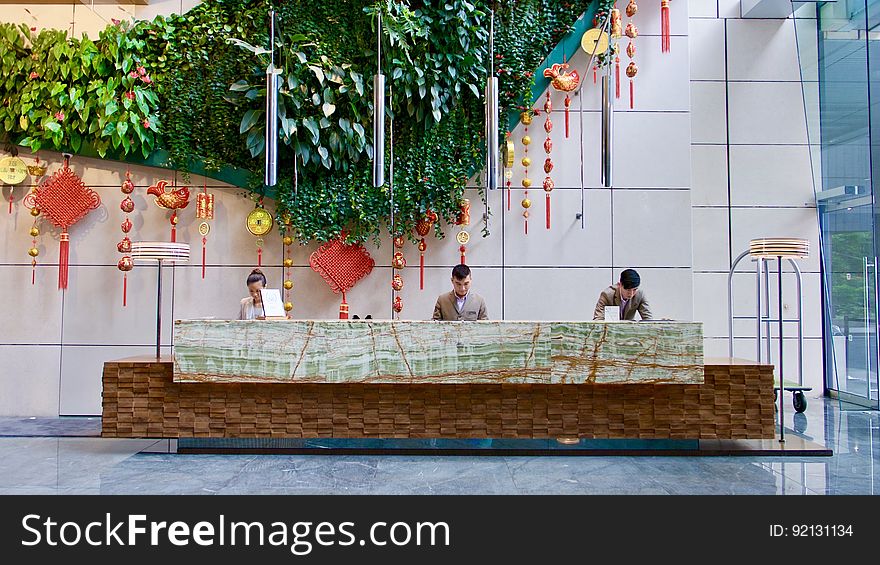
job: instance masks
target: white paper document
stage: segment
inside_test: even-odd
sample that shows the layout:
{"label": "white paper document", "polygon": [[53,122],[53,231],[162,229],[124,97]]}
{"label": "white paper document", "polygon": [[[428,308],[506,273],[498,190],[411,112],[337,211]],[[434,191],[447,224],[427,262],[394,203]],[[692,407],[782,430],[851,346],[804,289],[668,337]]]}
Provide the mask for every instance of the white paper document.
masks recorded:
{"label": "white paper document", "polygon": [[280,317],[282,318],[286,317],[281,294],[279,289],[262,289],[260,290],[262,301],[263,313],[266,318]]}

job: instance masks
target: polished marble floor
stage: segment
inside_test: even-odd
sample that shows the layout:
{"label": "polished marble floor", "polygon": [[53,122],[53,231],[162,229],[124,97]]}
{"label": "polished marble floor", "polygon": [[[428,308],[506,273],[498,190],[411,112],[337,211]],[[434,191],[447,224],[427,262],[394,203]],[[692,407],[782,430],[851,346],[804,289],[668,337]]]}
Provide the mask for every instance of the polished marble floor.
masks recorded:
{"label": "polished marble floor", "polygon": [[811,399],[806,413],[798,416],[786,409],[788,431],[834,449],[834,457],[714,457],[540,456],[518,457],[484,456],[207,455],[146,454],[140,452],[157,442],[150,440],[101,439],[96,437],[32,437],[43,434],[74,430],[73,436],[90,435],[95,428],[95,421],[62,419],[51,422],[23,419],[0,419],[0,494],[394,494],[880,494],[880,412],[841,410],[835,400]]}

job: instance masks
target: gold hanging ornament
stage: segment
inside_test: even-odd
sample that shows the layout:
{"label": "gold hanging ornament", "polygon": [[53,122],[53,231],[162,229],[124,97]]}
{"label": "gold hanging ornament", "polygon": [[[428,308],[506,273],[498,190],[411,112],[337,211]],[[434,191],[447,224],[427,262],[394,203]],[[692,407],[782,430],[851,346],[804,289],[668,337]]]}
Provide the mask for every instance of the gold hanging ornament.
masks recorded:
{"label": "gold hanging ornament", "polygon": [[271,231],[274,221],[272,216],[263,206],[262,196],[256,204],[254,209],[247,215],[246,226],[249,232],[256,237],[258,267],[262,267],[262,255],[264,240],[263,238]]}
{"label": "gold hanging ornament", "polygon": [[129,216],[136,206],[130,196],[135,188],[130,177],[130,171],[126,171],[126,175],[120,189],[124,196],[123,200],[120,204],[120,209],[125,215],[124,219],[120,226],[124,238],[117,245],[118,252],[124,255],[117,263],[117,267],[123,274],[123,307],[127,307],[127,273],[133,269],[133,261],[130,255],[132,248],[132,243],[129,234],[133,226]]}
{"label": "gold hanging ornament", "polygon": [[30,192],[25,198],[23,202],[26,207],[30,208],[30,213],[33,218],[33,223],[29,233],[32,239],[31,246],[28,250],[28,254],[31,258],[32,270],[32,287],[35,283],[35,270],[37,263],[36,259],[39,255],[38,238],[41,234],[39,227],[39,223],[41,218],[41,212],[35,202],[36,195],[33,187]]}
{"label": "gold hanging ornament", "polygon": [[524,233],[528,235],[528,226],[529,210],[531,203],[528,197],[528,190],[531,186],[532,182],[528,175],[528,169],[531,164],[531,160],[528,156],[529,145],[531,144],[531,138],[528,134],[528,127],[532,121],[532,113],[530,110],[521,113],[521,121],[524,126],[524,134],[521,140],[523,147],[523,156],[521,163],[524,168],[524,175],[521,181],[521,185],[524,189],[524,197],[521,203],[523,210],[522,215],[524,219]]}
{"label": "gold hanging ornament", "polygon": [[466,264],[466,245],[469,241],[470,235],[464,228],[470,225],[470,199],[462,199],[459,204],[459,211],[455,224],[463,227],[456,235],[456,240],[460,245],[459,249],[460,255],[460,264]]}
{"label": "gold hanging ornament", "polygon": [[438,218],[436,213],[429,209],[425,213],[423,217],[416,222],[416,232],[421,238],[418,244],[418,249],[420,253],[420,290],[424,290],[424,254],[427,248],[425,237],[430,232]]}
{"label": "gold hanging ornament", "polygon": [[392,274],[391,287],[393,292],[392,307],[395,314],[399,314],[403,308],[402,298],[397,293],[403,289],[404,283],[401,272],[400,272],[406,265],[402,250],[405,244],[405,238],[401,235],[397,235],[392,240],[394,250],[391,263],[392,269]]}
{"label": "gold hanging ornament", "polygon": [[[633,22],[629,22],[626,26],[624,34],[630,39],[626,49],[627,56],[631,59],[626,69],[626,74],[629,79],[630,101],[630,109],[634,109],[634,79],[638,71],[638,67],[633,60],[636,52],[634,41],[638,36],[638,29]],[[626,13],[631,19],[630,13],[635,14],[638,8],[634,1],[630,0],[630,3],[627,8]],[[629,6],[633,7],[632,11]]]}
{"label": "gold hanging ornament", "polygon": [[0,179],[4,183],[10,185],[9,200],[9,214],[12,214],[14,197],[14,185],[20,184],[26,179],[28,172],[26,163],[14,153],[12,156],[8,156],[0,159]]}
{"label": "gold hanging ornament", "polygon": [[285,273],[283,284],[284,292],[284,308],[286,312],[290,312],[293,308],[293,304],[290,297],[291,292],[294,286],[291,269],[293,265],[293,261],[291,255],[291,249],[294,241],[291,235],[292,231],[291,219],[289,215],[283,216],[284,232],[285,234],[282,239],[285,256],[283,262]]}
{"label": "gold hanging ornament", "polygon": [[198,227],[198,232],[202,237],[202,278],[204,281],[206,274],[206,251],[207,237],[210,232],[210,225],[207,220],[214,220],[214,195],[207,193],[206,176],[203,181],[203,191],[197,194],[196,209],[196,218],[202,220]]}

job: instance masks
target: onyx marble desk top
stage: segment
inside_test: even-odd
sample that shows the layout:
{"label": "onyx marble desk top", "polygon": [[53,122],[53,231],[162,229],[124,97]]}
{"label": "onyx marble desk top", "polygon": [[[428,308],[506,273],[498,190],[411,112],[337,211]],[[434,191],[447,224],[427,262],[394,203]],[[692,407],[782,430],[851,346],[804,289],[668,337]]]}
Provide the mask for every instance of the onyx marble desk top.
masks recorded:
{"label": "onyx marble desk top", "polygon": [[180,320],[174,324],[174,382],[271,383],[544,384],[703,384],[703,338],[701,322],[652,321],[648,322],[557,322],[501,321],[455,322],[370,320],[223,321],[217,320]]}

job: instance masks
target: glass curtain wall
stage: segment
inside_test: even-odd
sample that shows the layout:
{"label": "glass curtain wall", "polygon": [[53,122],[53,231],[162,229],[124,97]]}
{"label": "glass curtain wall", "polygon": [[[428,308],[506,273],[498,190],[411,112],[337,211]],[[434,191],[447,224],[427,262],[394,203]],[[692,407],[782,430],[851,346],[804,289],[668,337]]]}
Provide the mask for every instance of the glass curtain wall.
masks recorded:
{"label": "glass curtain wall", "polygon": [[[821,173],[814,178],[821,234],[822,251],[826,386],[837,393],[840,399],[859,407],[878,408],[878,306],[877,302],[878,210],[873,188],[875,180],[880,182],[880,0],[840,0],[816,3],[819,110],[819,129],[810,132],[814,158],[819,158]],[[810,67],[811,61],[805,61],[803,27],[799,26],[798,40],[802,71]],[[792,2],[796,13],[801,2]]]}

